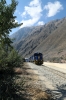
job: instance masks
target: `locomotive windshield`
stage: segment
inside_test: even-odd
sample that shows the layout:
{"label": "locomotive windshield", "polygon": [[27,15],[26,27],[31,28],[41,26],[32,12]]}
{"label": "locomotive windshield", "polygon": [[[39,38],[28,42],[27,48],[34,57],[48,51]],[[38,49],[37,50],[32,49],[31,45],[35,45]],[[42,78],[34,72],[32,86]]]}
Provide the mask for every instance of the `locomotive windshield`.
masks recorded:
{"label": "locomotive windshield", "polygon": [[35,53],[34,55],[34,59],[37,60],[43,59],[43,57],[42,53]]}

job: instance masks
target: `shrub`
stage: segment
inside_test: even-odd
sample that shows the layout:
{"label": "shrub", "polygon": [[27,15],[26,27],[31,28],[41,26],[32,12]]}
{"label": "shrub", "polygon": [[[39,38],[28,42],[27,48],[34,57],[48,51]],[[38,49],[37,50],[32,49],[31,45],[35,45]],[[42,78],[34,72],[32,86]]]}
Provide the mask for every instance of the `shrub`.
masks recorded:
{"label": "shrub", "polygon": [[15,50],[13,48],[10,52],[9,50],[8,53],[2,48],[0,50],[0,100],[20,100],[16,98],[19,96],[16,94],[19,90],[17,89],[19,88],[17,84],[15,82],[15,78],[16,78],[13,68],[15,67],[19,67],[21,63],[21,58]]}

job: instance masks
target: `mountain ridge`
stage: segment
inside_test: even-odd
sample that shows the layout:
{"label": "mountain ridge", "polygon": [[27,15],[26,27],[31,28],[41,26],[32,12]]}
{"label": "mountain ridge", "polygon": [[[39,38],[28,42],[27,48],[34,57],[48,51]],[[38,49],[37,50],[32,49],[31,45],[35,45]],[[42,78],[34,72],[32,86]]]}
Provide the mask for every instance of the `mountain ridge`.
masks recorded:
{"label": "mountain ridge", "polygon": [[26,36],[20,39],[17,40],[19,41],[14,42],[13,46],[14,44],[14,46],[18,51],[20,55],[24,57],[28,57],[30,56],[35,52],[42,52],[44,56],[44,60],[49,60],[51,61],[55,59],[58,61],[60,61],[60,62],[64,60],[65,61],[66,59],[66,55],[65,57],[66,53],[66,50],[65,52],[66,48],[66,16],[65,18],[59,19],[52,21],[51,21],[46,24],[41,26],[31,27],[29,28],[26,34],[27,34]]}

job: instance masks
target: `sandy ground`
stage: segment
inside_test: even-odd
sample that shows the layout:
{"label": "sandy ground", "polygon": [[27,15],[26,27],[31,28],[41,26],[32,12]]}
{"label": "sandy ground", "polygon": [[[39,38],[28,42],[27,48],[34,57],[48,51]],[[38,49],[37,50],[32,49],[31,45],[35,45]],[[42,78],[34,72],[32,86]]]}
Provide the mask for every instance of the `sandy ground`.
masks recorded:
{"label": "sandy ground", "polygon": [[20,83],[18,82],[22,80],[23,77],[25,82],[24,87],[24,91],[22,91],[22,95],[24,95],[25,100],[51,100],[51,95],[46,93],[47,92],[43,91],[39,88],[40,84],[35,84],[38,83],[39,78],[37,72],[38,71],[33,70],[25,63],[23,67],[21,68],[17,68],[16,67],[15,72],[18,73],[20,78],[15,81],[18,83]]}
{"label": "sandy ground", "polygon": [[47,62],[42,63],[45,65],[50,65],[56,67],[63,68],[61,69],[66,69],[66,63],[55,63]]}
{"label": "sandy ground", "polygon": [[46,66],[54,69],[60,71],[64,73],[66,73],[66,63],[55,63],[49,62],[45,62],[42,64]]}

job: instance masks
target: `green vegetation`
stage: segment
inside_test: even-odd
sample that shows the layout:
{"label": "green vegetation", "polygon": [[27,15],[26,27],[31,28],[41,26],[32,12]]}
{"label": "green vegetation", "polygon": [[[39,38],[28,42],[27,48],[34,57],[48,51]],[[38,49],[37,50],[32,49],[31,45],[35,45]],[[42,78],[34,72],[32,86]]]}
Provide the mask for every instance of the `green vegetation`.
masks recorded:
{"label": "green vegetation", "polygon": [[2,49],[0,49],[0,100],[20,100],[15,98],[17,97],[14,96],[18,96],[16,94],[19,90],[18,91],[18,86],[15,81],[15,80],[17,77],[15,73],[14,72],[14,67],[20,67],[21,61],[21,59],[16,51],[13,49],[7,54],[7,52],[6,52]]}
{"label": "green vegetation", "polygon": [[15,10],[16,10],[16,7],[18,3],[14,0],[11,0],[11,4],[7,5],[6,0],[0,0],[0,100],[19,100],[18,98],[17,91],[18,93],[17,89],[18,91],[18,86],[15,82],[16,75],[15,75],[14,71],[14,67],[20,67],[21,63],[21,59],[22,60],[20,56],[19,56],[17,51],[13,49],[15,48],[12,47],[12,41],[9,37],[9,35],[11,31],[12,28],[15,28],[23,24],[19,24],[16,22],[15,21],[16,16],[13,15]]}

